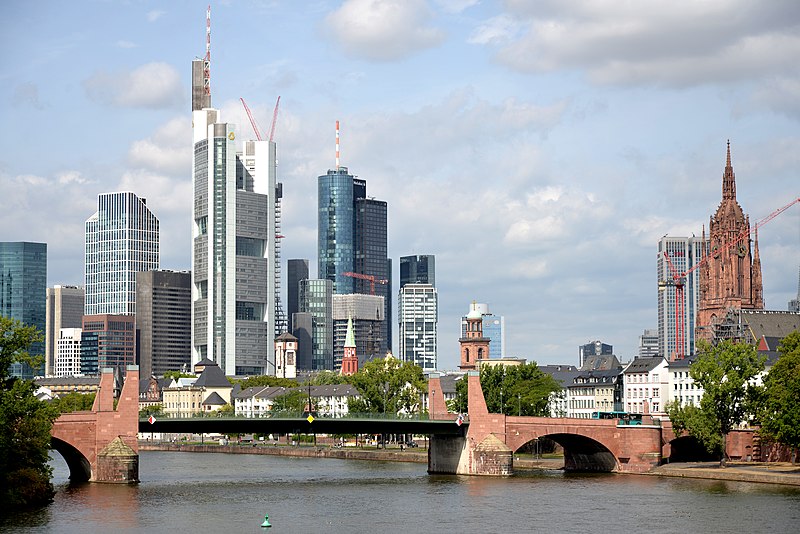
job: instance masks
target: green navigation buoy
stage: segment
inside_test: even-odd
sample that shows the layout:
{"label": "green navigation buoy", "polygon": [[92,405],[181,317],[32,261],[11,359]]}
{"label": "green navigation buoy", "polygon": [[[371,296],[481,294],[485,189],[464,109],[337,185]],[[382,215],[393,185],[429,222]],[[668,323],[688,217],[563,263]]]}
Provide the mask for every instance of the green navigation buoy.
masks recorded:
{"label": "green navigation buoy", "polygon": [[273,526],[269,523],[268,516],[269,515],[265,515],[265,519],[263,523],[262,522],[261,527],[269,527]]}

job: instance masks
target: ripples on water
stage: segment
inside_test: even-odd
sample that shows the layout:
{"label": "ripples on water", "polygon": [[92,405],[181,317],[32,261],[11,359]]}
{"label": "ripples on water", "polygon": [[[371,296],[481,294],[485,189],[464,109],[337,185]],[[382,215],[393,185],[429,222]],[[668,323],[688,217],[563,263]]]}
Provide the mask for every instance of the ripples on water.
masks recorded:
{"label": "ripples on water", "polygon": [[95,484],[69,485],[65,463],[58,457],[53,462],[58,493],[55,502],[45,509],[2,520],[0,531],[78,533],[101,532],[206,532],[213,533],[266,532],[259,526],[268,513],[273,532],[415,533],[420,532],[593,532],[658,533],[731,532],[797,532],[800,524],[800,489],[752,484],[608,474],[590,475],[565,475],[559,471],[523,472],[512,478],[498,478],[428,475],[424,464],[293,458],[273,456],[145,452],[141,453],[139,486]]}

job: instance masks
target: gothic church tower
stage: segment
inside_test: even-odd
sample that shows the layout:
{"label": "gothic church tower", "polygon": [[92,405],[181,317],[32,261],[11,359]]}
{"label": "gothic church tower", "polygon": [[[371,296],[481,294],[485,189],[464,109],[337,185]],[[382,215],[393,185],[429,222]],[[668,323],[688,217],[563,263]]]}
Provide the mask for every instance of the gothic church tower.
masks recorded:
{"label": "gothic church tower", "polygon": [[710,217],[709,228],[709,241],[705,242],[705,228],[703,232],[703,241],[708,248],[703,252],[708,259],[700,269],[700,301],[698,306],[696,338],[710,340],[713,336],[713,327],[721,321],[730,309],[763,309],[763,290],[757,233],[753,242],[750,238],[749,216],[745,215],[736,198],[736,189],[735,178],[731,162],[730,141],[728,141],[726,166],[723,174],[722,193],[722,200],[715,214]]}

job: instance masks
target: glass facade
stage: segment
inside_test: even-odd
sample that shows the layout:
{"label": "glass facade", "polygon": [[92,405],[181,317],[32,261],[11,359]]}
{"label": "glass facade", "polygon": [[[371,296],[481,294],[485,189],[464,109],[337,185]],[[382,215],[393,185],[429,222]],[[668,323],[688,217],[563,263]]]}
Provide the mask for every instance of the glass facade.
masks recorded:
{"label": "glass facade", "polygon": [[[692,272],[684,280],[684,290],[683,317],[677,317],[676,302],[676,286],[664,283],[671,281],[675,272],[682,273],[694,267],[702,258],[703,245],[702,238],[692,237],[663,237],[658,244],[657,268],[658,292],[658,322],[659,354],[669,360],[677,350],[676,328],[678,321],[682,322],[684,334],[683,355],[693,354],[695,350],[695,328],[698,304],[700,299],[699,282],[699,271]],[[670,268],[664,256],[666,251],[676,272]]]}
{"label": "glass facade", "polygon": [[417,255],[415,256],[404,256],[400,258],[400,286],[401,290],[407,283],[417,283],[430,284],[435,287],[435,256],[431,255]]}
{"label": "glass facade", "polygon": [[159,269],[159,221],[146,206],[146,201],[129,192],[101,193],[98,198],[98,211],[85,222],[85,315],[108,314],[135,315],[135,273]]}
{"label": "glass facade", "polygon": [[[46,306],[47,244],[28,242],[0,242],[0,315],[20,321],[26,325],[35,326],[43,335],[46,327]],[[27,379],[44,375],[45,368],[44,361],[40,368],[34,369],[26,364],[12,363],[10,371],[11,375]],[[33,355],[43,355],[45,351],[44,342],[37,342],[30,347],[29,353]]]}
{"label": "glass facade", "polygon": [[438,315],[438,298],[436,289],[430,284],[409,283],[401,288],[399,296],[398,318],[399,324],[399,356],[402,361],[413,362],[426,371],[437,369],[437,337]]}
{"label": "glass facade", "polygon": [[333,312],[332,308],[333,284],[332,280],[314,279],[300,281],[300,312],[312,315],[312,343],[311,366],[312,370],[334,370],[333,363]]}
{"label": "glass facade", "polygon": [[334,292],[338,294],[355,293],[355,279],[340,273],[355,271],[355,200],[366,196],[366,182],[351,175],[346,167],[340,167],[335,170],[328,170],[327,174],[319,176],[318,181],[318,278],[332,280]]}

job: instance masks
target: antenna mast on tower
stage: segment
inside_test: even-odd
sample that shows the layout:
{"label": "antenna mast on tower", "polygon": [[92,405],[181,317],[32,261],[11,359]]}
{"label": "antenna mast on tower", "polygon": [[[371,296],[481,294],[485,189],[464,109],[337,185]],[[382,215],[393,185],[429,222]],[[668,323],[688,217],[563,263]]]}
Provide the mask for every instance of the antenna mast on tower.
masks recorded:
{"label": "antenna mast on tower", "polygon": [[336,120],[336,137],[335,154],[335,158],[336,170],[338,171],[340,167],[340,159],[339,138],[340,134],[339,133],[339,122],[340,121]]}
{"label": "antenna mast on tower", "polygon": [[204,58],[203,77],[205,95],[207,96],[210,104],[210,97],[211,93],[210,88],[210,51],[211,29],[211,9],[209,4],[207,8],[206,27],[206,54]]}

